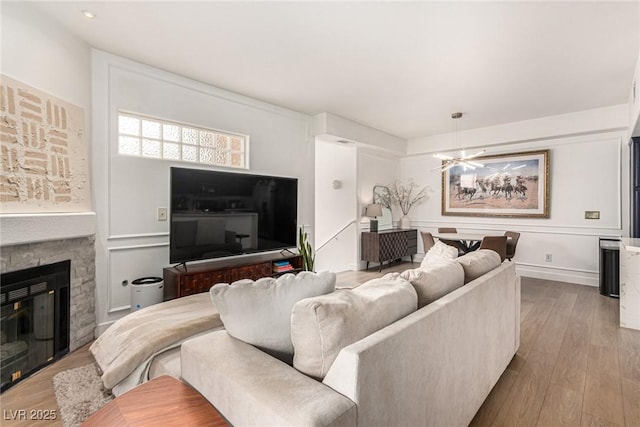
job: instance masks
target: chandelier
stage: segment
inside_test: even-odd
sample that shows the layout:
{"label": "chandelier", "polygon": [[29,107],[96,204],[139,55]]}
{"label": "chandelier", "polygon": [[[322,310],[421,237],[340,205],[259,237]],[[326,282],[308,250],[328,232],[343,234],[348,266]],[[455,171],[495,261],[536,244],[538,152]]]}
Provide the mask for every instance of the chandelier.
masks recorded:
{"label": "chandelier", "polygon": [[[463,148],[458,157],[437,153],[433,156],[443,161],[441,166],[433,170],[439,169],[443,172],[455,166],[462,166],[465,170],[470,169],[472,170],[483,167],[485,165],[471,160],[487,151],[486,150],[482,150],[468,156]],[[459,112],[451,113],[451,118],[455,120],[454,139],[455,146],[457,147],[461,144],[459,142],[461,138],[458,131],[458,119],[462,118],[463,113]]]}

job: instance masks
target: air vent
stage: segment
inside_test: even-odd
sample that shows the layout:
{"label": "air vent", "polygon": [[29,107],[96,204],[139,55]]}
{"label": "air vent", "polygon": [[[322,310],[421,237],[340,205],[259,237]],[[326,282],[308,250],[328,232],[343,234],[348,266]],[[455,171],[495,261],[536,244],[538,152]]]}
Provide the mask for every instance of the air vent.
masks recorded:
{"label": "air vent", "polygon": [[9,301],[12,301],[24,298],[28,295],[28,288],[22,288],[17,290],[11,291],[8,292],[9,297]]}
{"label": "air vent", "polygon": [[43,292],[47,290],[47,282],[40,282],[42,283],[35,284],[30,286],[30,292],[32,295]]}

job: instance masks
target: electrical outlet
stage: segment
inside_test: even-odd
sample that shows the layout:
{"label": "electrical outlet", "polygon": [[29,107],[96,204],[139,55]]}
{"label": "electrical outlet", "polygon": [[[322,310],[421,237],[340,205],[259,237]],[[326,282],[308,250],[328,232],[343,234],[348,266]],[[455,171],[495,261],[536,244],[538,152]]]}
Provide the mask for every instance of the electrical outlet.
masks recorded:
{"label": "electrical outlet", "polygon": [[545,254],[545,261],[548,262],[552,262],[552,254],[548,253],[549,254]]}
{"label": "electrical outlet", "polygon": [[167,221],[167,208],[165,207],[158,207],[157,210],[157,221]]}

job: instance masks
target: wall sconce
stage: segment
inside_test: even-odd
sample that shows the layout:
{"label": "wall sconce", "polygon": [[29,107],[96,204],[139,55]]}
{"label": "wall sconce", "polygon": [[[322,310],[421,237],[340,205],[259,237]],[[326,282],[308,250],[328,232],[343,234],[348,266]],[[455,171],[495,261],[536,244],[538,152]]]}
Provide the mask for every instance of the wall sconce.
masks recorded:
{"label": "wall sconce", "polygon": [[332,183],[332,188],[338,190],[336,189],[340,189],[342,186],[342,182],[339,180],[333,180]]}
{"label": "wall sconce", "polygon": [[382,206],[379,204],[370,204],[366,206],[365,216],[371,218],[370,223],[370,232],[378,232],[378,222],[377,217],[382,216]]}

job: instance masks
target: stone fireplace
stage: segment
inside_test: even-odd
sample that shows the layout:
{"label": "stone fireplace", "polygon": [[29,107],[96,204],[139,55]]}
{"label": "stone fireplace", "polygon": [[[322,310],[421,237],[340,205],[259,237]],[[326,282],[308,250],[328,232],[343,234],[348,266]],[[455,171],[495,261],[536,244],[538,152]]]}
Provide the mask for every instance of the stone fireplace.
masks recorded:
{"label": "stone fireplace", "polygon": [[[68,321],[60,317],[59,321],[64,324],[53,325],[52,328],[67,328],[68,351],[72,351],[94,339],[96,325],[95,306],[95,236],[87,236],[3,246],[0,249],[0,274],[15,272],[19,270],[32,269],[68,261],[69,281],[66,291],[62,291],[60,295],[66,294],[67,301],[60,304],[68,304]],[[8,301],[8,295],[2,300],[3,315],[12,315],[16,301]],[[46,297],[38,296],[39,300],[35,302],[22,302],[26,308],[31,304],[41,308],[54,302],[47,302]],[[8,345],[10,340],[5,334],[2,344],[5,353],[15,350]],[[44,328],[40,319],[33,319],[34,327]],[[57,348],[53,351],[58,357],[65,353],[64,349]],[[34,293],[48,295],[39,289],[35,289]],[[14,309],[18,310],[23,306],[16,304]],[[41,331],[40,335],[49,335]],[[35,283],[41,287],[41,283]]]}
{"label": "stone fireplace", "polygon": [[6,390],[24,377],[29,375],[49,363],[53,362],[69,352],[70,260],[6,273],[0,275],[0,301],[1,309],[0,333],[1,341],[0,366],[1,390]]}

